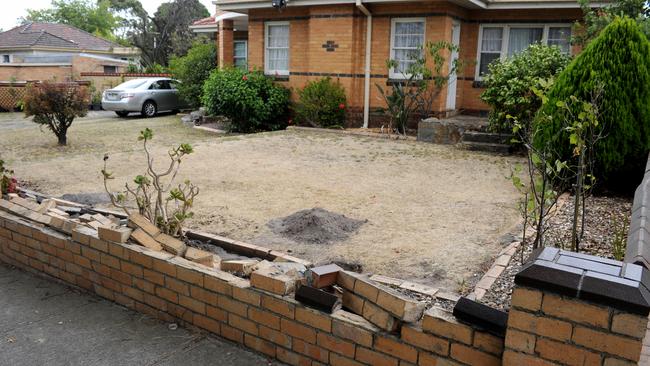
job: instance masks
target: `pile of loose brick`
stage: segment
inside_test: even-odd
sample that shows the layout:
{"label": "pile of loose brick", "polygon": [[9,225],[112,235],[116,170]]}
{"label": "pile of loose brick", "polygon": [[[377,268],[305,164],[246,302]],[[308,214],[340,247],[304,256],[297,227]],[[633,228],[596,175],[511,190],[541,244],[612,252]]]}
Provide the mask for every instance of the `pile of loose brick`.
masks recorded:
{"label": "pile of loose brick", "polygon": [[101,239],[113,242],[126,243],[130,239],[143,246],[156,251],[164,251],[210,267],[218,266],[218,258],[209,252],[187,246],[183,241],[161,232],[161,230],[140,214],[131,214],[128,218],[128,225],[124,225],[121,219],[111,214],[90,213],[81,205],[73,202],[52,198],[43,199],[39,204],[36,199],[28,197],[22,197],[16,194],[9,194],[8,200],[0,199],[0,209],[4,210],[67,234],[72,235],[73,231],[80,231],[89,234],[95,234]]}

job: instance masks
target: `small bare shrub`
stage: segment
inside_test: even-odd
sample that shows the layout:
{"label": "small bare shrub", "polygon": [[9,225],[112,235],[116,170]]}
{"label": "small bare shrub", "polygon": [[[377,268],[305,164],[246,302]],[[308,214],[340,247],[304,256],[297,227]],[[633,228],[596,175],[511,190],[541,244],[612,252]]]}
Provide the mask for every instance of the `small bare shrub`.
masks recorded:
{"label": "small bare shrub", "polygon": [[147,170],[144,174],[136,176],[133,181],[135,187],[126,182],[124,191],[116,193],[109,191],[108,180],[114,179],[113,175],[107,169],[108,154],[104,158],[104,168],[102,172],[104,183],[104,187],[114,205],[124,210],[127,214],[131,213],[126,204],[131,198],[135,201],[139,213],[147,218],[165,233],[177,237],[183,235],[182,227],[186,219],[190,218],[194,215],[190,210],[194,204],[194,199],[199,193],[199,188],[193,185],[188,179],[177,185],[174,182],[181,164],[182,159],[193,152],[192,146],[184,143],[168,151],[170,162],[168,168],[161,172],[155,172],[153,165],[154,159],[151,155],[147,144],[153,137],[153,131],[147,128],[140,133],[138,140],[143,142],[143,146],[147,161]]}

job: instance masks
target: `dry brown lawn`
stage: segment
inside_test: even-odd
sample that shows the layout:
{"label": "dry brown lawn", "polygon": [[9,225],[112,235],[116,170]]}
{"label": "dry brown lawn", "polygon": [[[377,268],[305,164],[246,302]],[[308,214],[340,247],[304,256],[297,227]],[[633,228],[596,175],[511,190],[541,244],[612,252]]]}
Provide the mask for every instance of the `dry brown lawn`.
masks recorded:
{"label": "dry brown lawn", "polygon": [[[284,131],[241,136],[222,137],[185,127],[175,115],[151,119],[118,119],[109,114],[101,113],[76,121],[69,133],[69,147],[57,148],[55,137],[17,114],[0,115],[0,154],[16,171],[18,177],[29,182],[35,188],[54,195],[102,191],[101,167],[104,154],[110,154],[110,169],[118,178],[112,183],[115,189],[144,170],[143,157],[137,138],[138,132],[146,127],[154,129],[153,149],[159,163],[163,162],[167,148],[181,142],[193,143],[196,152],[185,161],[179,177],[192,179],[201,189],[191,227],[263,245],[317,262],[340,260],[362,263],[365,271],[414,280],[423,283],[453,289],[499,251],[501,237],[513,230],[519,220],[515,207],[518,194],[506,177],[517,159],[463,151],[449,146],[301,131]],[[266,225],[269,220],[317,206],[354,218],[369,220],[357,232],[345,241],[324,245],[297,243],[273,234]]]}

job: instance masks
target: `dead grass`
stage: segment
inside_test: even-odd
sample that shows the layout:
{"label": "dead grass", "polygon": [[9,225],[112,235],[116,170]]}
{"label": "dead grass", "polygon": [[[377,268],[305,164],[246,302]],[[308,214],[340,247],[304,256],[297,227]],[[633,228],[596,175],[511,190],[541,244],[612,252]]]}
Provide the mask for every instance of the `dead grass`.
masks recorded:
{"label": "dead grass", "polygon": [[[117,177],[115,189],[144,169],[137,133],[147,126],[155,131],[154,150],[161,162],[168,147],[181,142],[193,143],[196,153],[185,161],[179,177],[188,177],[201,188],[192,227],[260,244],[317,262],[334,260],[357,261],[368,271],[453,289],[500,249],[499,238],[511,230],[518,220],[515,204],[518,194],[507,179],[510,164],[518,160],[458,150],[454,147],[315,132],[287,131],[241,136],[220,137],[184,127],[176,116],[147,119],[88,118],[74,125],[69,135],[70,147],[59,148],[50,132],[41,133],[35,124],[5,115],[0,120],[0,151],[20,177],[34,183],[38,189],[53,194],[101,191],[101,166],[104,153],[111,154],[111,169]],[[297,243],[273,234],[266,225],[269,220],[317,206],[356,219],[369,221],[345,241],[324,245]]]}

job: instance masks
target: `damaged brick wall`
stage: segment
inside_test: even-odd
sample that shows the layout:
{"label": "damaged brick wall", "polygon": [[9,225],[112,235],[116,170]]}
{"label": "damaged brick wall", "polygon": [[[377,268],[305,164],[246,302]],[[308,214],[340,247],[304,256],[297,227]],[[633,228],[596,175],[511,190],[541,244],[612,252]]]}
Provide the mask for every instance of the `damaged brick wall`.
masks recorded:
{"label": "damaged brick wall", "polygon": [[[524,281],[517,286],[505,339],[456,320],[450,313],[440,308],[429,309],[418,323],[403,325],[396,334],[383,331],[360,316],[343,310],[329,314],[306,307],[290,297],[276,295],[251,287],[249,281],[166,253],[152,251],[142,246],[109,242],[80,232],[67,236],[0,210],[0,261],[38,273],[43,273],[128,307],[166,321],[195,326],[238,343],[291,365],[382,365],[397,366],[420,365],[470,365],[577,364],[629,364],[633,364],[641,347],[640,330],[648,324],[642,314],[646,308],[641,306],[628,311],[621,303],[591,304],[591,300],[571,299],[554,294],[555,290]],[[566,323],[572,331],[563,333],[565,329]],[[564,303],[554,305],[553,301],[569,301]]]}
{"label": "damaged brick wall", "polygon": [[250,287],[250,282],[226,272],[210,269],[170,254],[152,251],[142,246],[109,242],[77,231],[70,237],[0,211],[0,261],[36,272],[44,273],[118,303],[169,322],[179,322],[193,325],[241,344],[291,365],[434,365],[440,359],[456,360],[460,363],[480,365],[499,365],[504,339],[454,321],[451,315],[440,309],[426,313],[424,324],[403,326],[398,334],[383,332],[360,316],[340,309],[331,314],[308,308],[291,298],[275,295]]}

